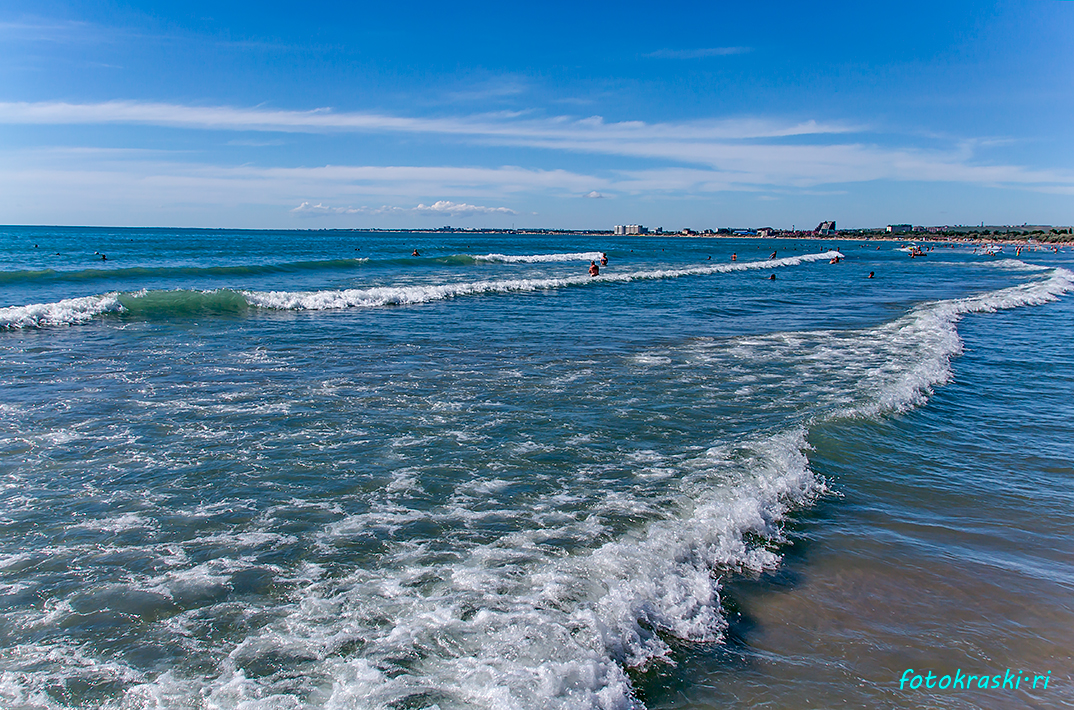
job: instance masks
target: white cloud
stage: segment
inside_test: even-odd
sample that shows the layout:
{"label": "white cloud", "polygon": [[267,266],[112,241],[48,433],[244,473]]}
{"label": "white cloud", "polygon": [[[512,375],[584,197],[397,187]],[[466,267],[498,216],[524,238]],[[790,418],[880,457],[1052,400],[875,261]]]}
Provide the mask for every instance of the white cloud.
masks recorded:
{"label": "white cloud", "polygon": [[417,213],[430,215],[435,214],[445,214],[453,216],[462,216],[480,214],[501,214],[518,215],[516,211],[503,207],[488,207],[441,200],[427,206],[420,204],[411,210]]}
{"label": "white cloud", "polygon": [[[674,165],[703,165],[705,190],[721,185],[795,187],[886,179],[1000,185],[1033,186],[1052,191],[1074,187],[1074,173],[1068,170],[1036,170],[1014,165],[981,164],[973,160],[977,141],[962,141],[945,150],[893,147],[837,140],[840,135],[863,131],[861,127],[836,122],[800,121],[791,122],[760,118],[656,123],[637,121],[606,122],[599,115],[585,118],[558,117],[537,119],[518,112],[438,118],[413,118],[361,112],[334,112],[330,110],[287,111],[258,108],[206,107],[125,101],[92,104],[0,102],[0,124],[56,124],[133,123],[190,128],[243,131],[316,132],[332,131],[417,133],[455,136],[475,143],[658,160]],[[408,168],[354,168],[376,176],[351,175],[354,180],[393,180],[391,174]],[[539,174],[562,184],[562,172],[518,169],[528,190]],[[487,173],[487,168],[413,168],[428,177],[443,169],[451,172],[454,180],[468,170]],[[685,168],[668,166],[657,170],[682,172]],[[645,180],[634,180],[639,190]],[[797,138],[791,144],[780,139]],[[326,165],[323,173],[336,169]]]}
{"label": "white cloud", "polygon": [[129,101],[111,101],[91,104],[74,104],[62,102],[0,102],[0,123],[42,125],[105,124],[141,124],[209,130],[298,132],[392,132],[455,135],[509,142],[527,140],[615,140],[638,141],[652,140],[705,141],[848,133],[860,128],[834,123],[776,121],[756,118],[660,123],[633,121],[606,123],[600,115],[584,118],[560,117],[532,119],[519,112],[474,115],[443,118],[415,118],[363,112],[336,112],[326,108],[296,111],[220,106],[201,106]]}
{"label": "white cloud", "polygon": [[977,154],[985,149],[979,140],[950,141],[946,149],[885,146],[846,136],[859,128],[837,123],[743,118],[733,120],[650,123],[639,121],[605,122],[601,116],[536,118],[526,112],[440,118],[408,118],[366,113],[302,112],[126,102],[74,104],[54,103],[0,103],[0,123],[139,123],[247,131],[397,131],[456,136],[471,143],[538,148],[554,152],[617,157],[616,165],[589,158],[587,172],[514,166],[358,165],[285,166],[227,165],[191,162],[191,153],[95,148],[43,148],[0,151],[0,191],[5,205],[36,205],[27,215],[50,213],[48,203],[89,206],[94,200],[124,214],[132,204],[207,205],[225,211],[228,205],[259,205],[293,216],[392,215],[420,217],[516,215],[538,199],[619,196],[705,196],[724,191],[804,195],[819,188],[875,181],[928,182],[1014,188],[1061,195],[1074,193],[1074,171],[982,163]]}
{"label": "white cloud", "polygon": [[304,201],[297,207],[291,210],[292,213],[301,216],[324,216],[346,214],[355,214],[363,212],[365,210],[348,207],[330,207],[321,203],[311,205],[308,201]]}
{"label": "white cloud", "polygon": [[414,207],[408,208],[385,205],[377,208],[363,207],[331,207],[320,203],[312,205],[306,200],[290,212],[299,216],[326,216],[350,214],[385,215],[422,215],[426,216],[443,215],[457,217],[480,215],[518,215],[517,211],[504,207],[491,207],[454,202],[447,200],[441,200],[429,205],[421,203]]}

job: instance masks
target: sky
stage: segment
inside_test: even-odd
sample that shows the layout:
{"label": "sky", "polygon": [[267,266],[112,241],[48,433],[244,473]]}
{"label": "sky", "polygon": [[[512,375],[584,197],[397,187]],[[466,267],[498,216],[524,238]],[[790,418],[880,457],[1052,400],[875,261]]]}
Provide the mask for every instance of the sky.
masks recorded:
{"label": "sky", "polygon": [[0,224],[273,228],[416,228],[435,227],[608,229],[619,223],[671,230],[762,226],[810,228],[833,218],[841,229],[890,224],[1074,224],[1074,2],[1053,0],[1023,2],[773,3],[520,3],[206,2],[6,1],[0,5]]}

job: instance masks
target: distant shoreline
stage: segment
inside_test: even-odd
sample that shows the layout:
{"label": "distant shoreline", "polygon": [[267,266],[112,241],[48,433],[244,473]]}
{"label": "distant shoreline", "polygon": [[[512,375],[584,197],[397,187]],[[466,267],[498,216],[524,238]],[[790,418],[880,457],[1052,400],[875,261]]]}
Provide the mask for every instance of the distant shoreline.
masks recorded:
{"label": "distant shoreline", "polygon": [[782,231],[769,235],[724,233],[649,232],[642,234],[616,235],[610,230],[552,229],[416,228],[332,228],[310,229],[259,228],[142,226],[136,227],[69,225],[0,225],[0,229],[39,229],[148,231],[171,230],[218,232],[375,233],[384,234],[485,234],[544,236],[576,236],[654,238],[754,239],[769,240],[780,240],[916,242],[976,244],[994,243],[1045,244],[1074,244],[1074,227],[1055,228],[1038,226],[1034,229],[1008,228],[1001,232],[987,227],[983,232],[960,227],[958,231],[889,233],[881,230],[843,230],[823,235],[812,231]]}

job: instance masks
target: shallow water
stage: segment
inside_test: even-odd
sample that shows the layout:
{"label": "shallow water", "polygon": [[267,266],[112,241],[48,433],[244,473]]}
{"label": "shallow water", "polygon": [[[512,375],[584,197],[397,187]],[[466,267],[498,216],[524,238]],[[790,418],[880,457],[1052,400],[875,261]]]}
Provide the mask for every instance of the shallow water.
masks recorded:
{"label": "shallow water", "polygon": [[[1,237],[0,476],[1,699],[32,707],[618,707],[862,705],[1058,707],[1070,703],[1070,411],[1070,253],[1030,252],[1016,260],[941,247],[914,261],[888,244],[579,236],[7,228]],[[1047,691],[898,691],[904,669],[957,666],[1053,672]],[[585,269],[601,251],[611,260],[596,280]]]}

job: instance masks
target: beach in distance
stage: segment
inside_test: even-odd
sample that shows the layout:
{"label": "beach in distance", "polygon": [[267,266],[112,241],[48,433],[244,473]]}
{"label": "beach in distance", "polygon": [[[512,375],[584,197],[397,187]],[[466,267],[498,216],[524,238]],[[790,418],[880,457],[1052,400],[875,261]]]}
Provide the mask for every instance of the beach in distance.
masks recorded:
{"label": "beach in distance", "polygon": [[1074,704],[1074,256],[1069,232],[998,234],[996,226],[945,234],[622,235],[552,230],[247,230],[8,226],[0,235],[0,707],[28,709],[448,709],[943,708],[1064,708]]}

